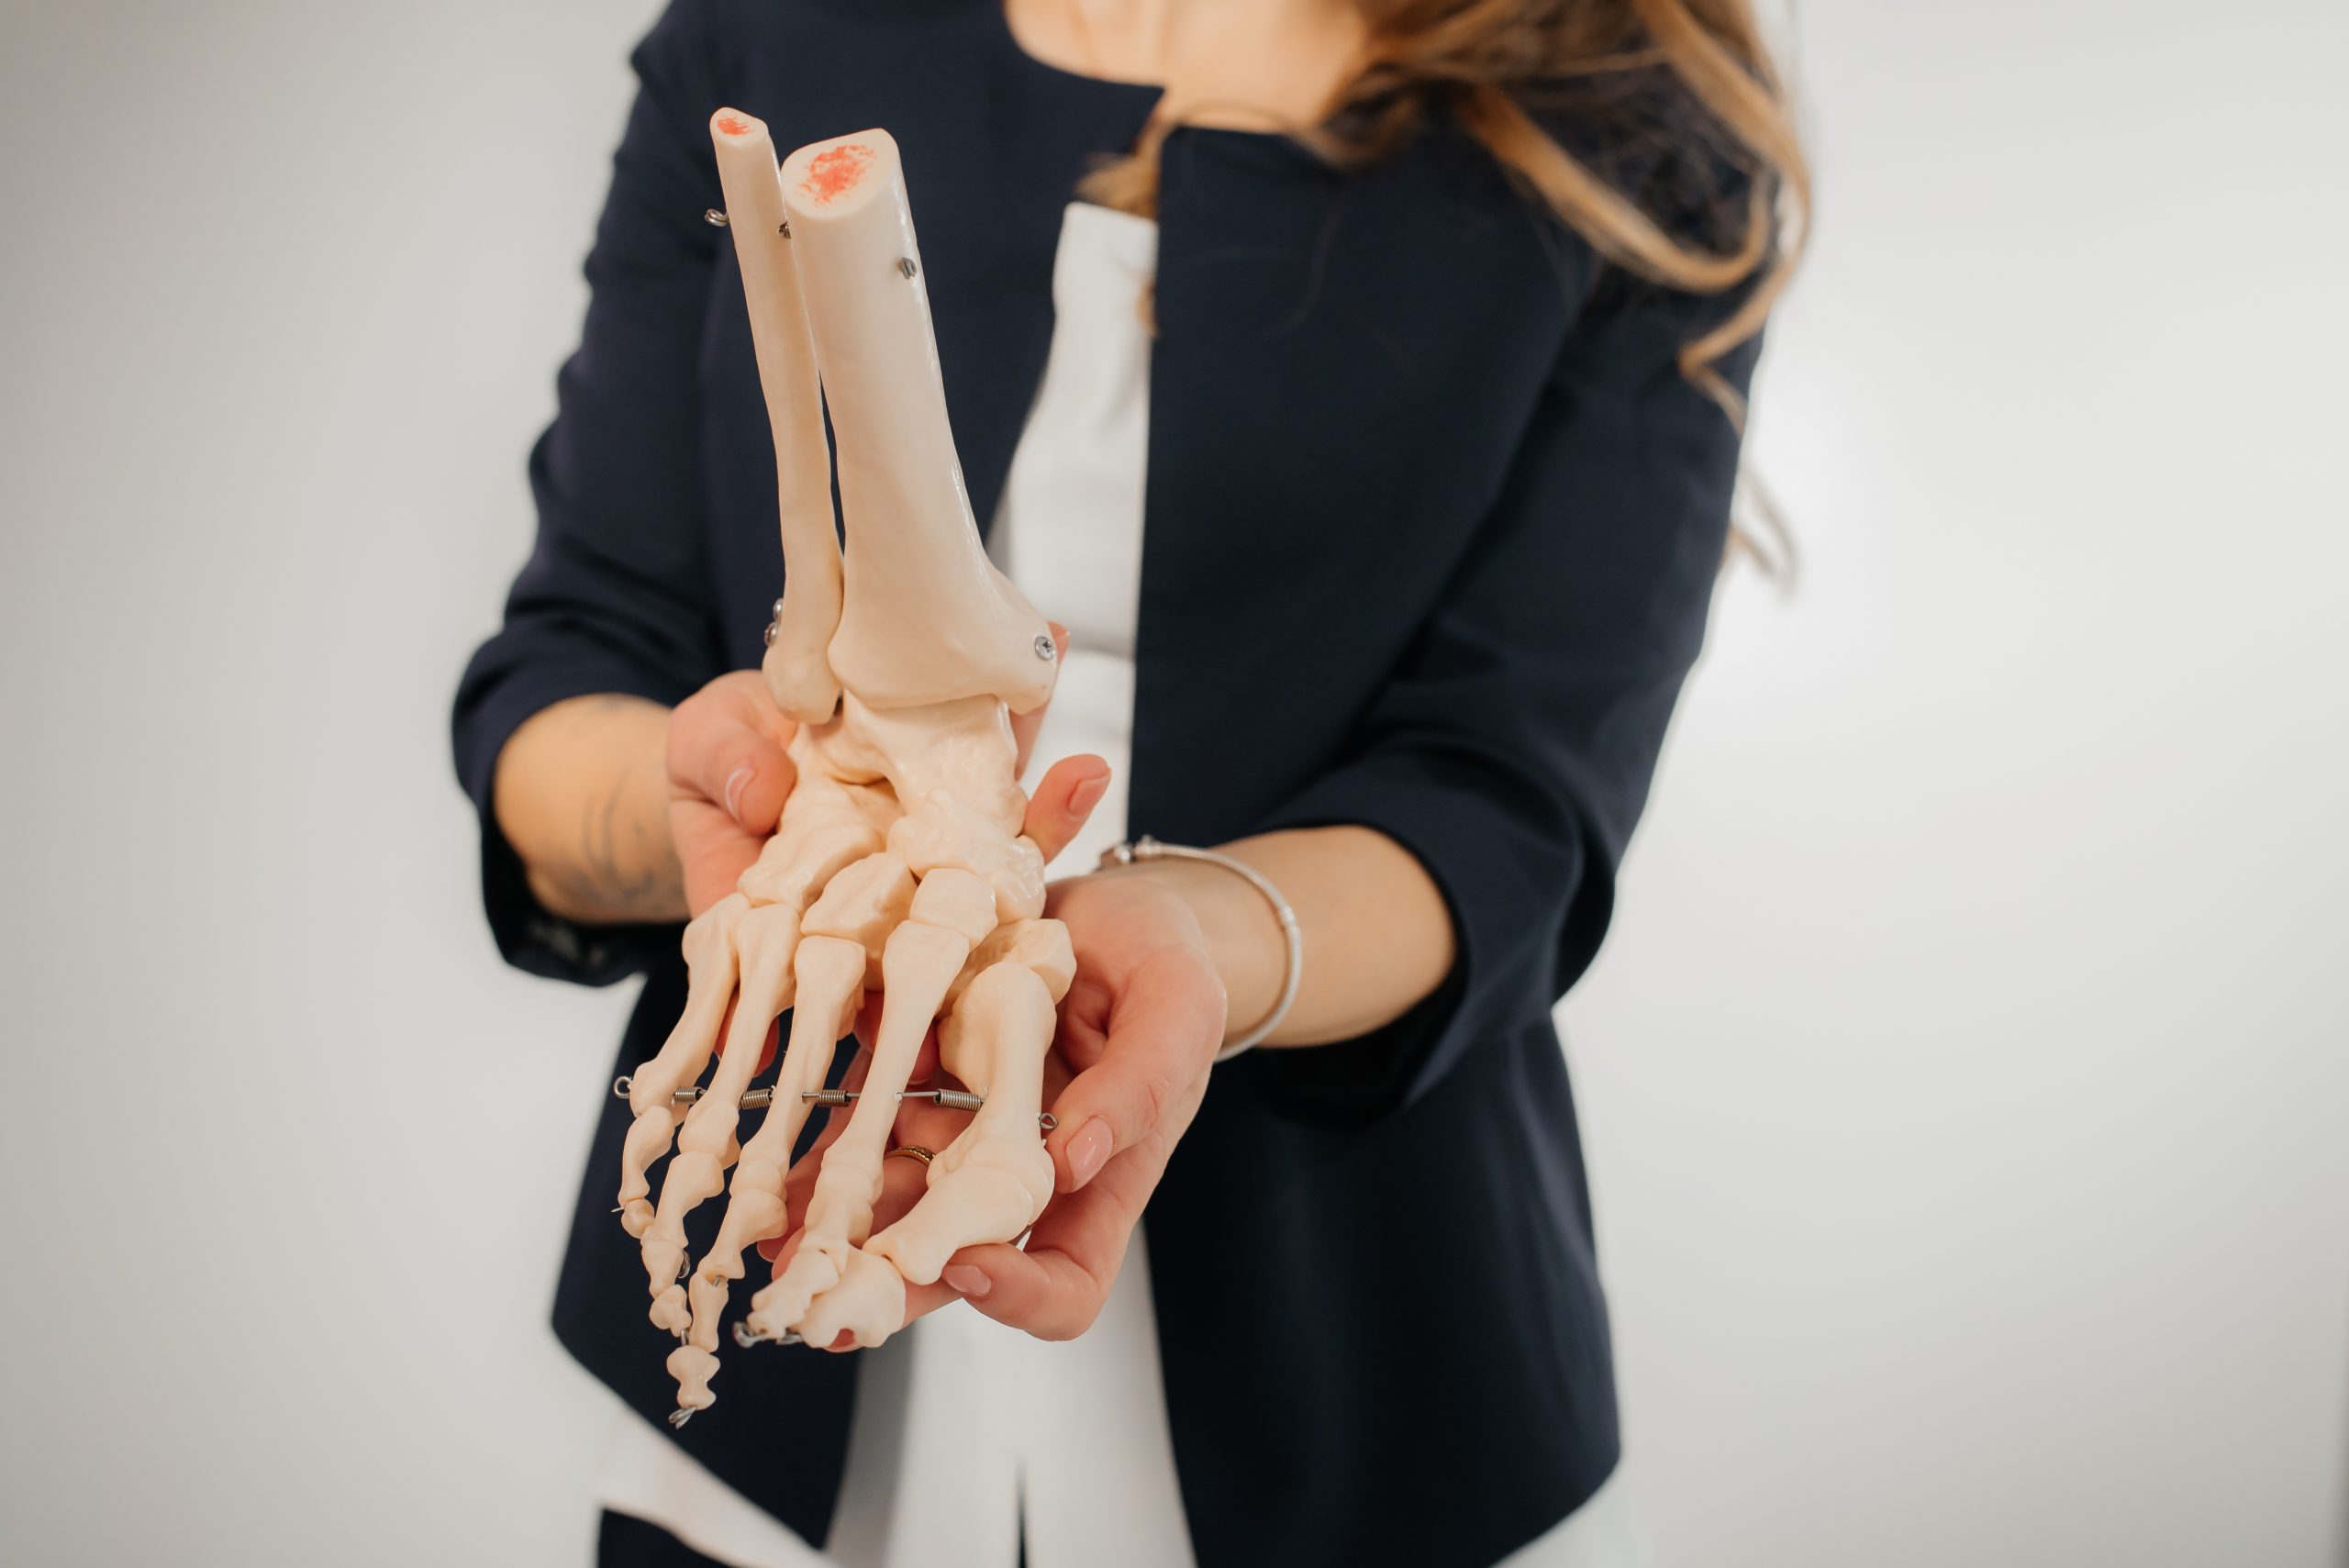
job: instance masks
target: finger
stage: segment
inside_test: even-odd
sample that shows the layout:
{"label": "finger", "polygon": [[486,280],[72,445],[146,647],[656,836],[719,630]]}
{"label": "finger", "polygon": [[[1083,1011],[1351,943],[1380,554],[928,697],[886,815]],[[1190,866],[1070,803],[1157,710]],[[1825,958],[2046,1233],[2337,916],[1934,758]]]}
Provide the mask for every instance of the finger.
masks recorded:
{"label": "finger", "polygon": [[[1015,777],[1024,771],[1035,740],[1049,706],[1049,699],[1028,713],[1012,716],[1010,722],[1016,746]],[[1048,622],[1055,651],[1055,678],[1060,662],[1064,659],[1070,641],[1068,628],[1056,622]]]}
{"label": "finger", "polygon": [[776,709],[755,672],[740,672],[709,684],[677,707],[671,717],[665,762],[673,800],[697,799],[717,807],[743,831],[762,839],[773,832],[796,773],[785,749],[792,730],[791,721]]}
{"label": "finger", "polygon": [[1108,762],[1097,755],[1082,754],[1059,760],[1044,774],[1030,797],[1022,832],[1037,844],[1049,865],[1078,833],[1105,795],[1112,774]]}
{"label": "finger", "polygon": [[905,1287],[906,1300],[905,1325],[909,1325],[920,1318],[962,1299],[961,1295],[941,1280],[927,1285],[907,1283]]}
{"label": "finger", "polygon": [[1033,1229],[1025,1250],[1007,1245],[977,1246],[958,1251],[941,1278],[985,1316],[1045,1340],[1065,1340],[1083,1332],[1094,1323],[1116,1280],[1133,1230],[1162,1174],[1173,1140],[1154,1136],[1111,1164],[1084,1193],[1054,1199]]}
{"label": "finger", "polygon": [[1226,1010],[1221,984],[1205,955],[1186,948],[1162,948],[1136,968],[1115,1001],[1100,1058],[1078,1074],[1050,1108],[1059,1124],[1046,1142],[1055,1165],[1056,1189],[1065,1194],[1080,1190],[1109,1163],[1114,1155],[1135,1147],[1166,1122],[1177,1131],[1189,1121],[1223,1036]]}

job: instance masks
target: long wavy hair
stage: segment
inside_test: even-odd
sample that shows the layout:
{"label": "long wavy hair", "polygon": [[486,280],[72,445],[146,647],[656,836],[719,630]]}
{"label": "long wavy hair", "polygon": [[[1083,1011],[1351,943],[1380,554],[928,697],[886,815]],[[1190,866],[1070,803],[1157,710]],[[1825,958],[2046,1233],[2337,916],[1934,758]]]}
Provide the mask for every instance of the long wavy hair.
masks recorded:
{"label": "long wavy hair", "polygon": [[[1731,313],[1682,349],[1681,371],[1742,423],[1742,403],[1714,368],[1720,357],[1755,334],[1798,261],[1809,218],[1810,179],[1782,88],[1747,0],[1357,0],[1369,34],[1359,71],[1339,87],[1320,121],[1294,134],[1334,164],[1365,163],[1397,150],[1432,118],[1447,115],[1479,142],[1527,194],[1586,239],[1604,260],[1640,278],[1697,295],[1742,294]],[[1088,199],[1142,215],[1155,215],[1163,124],[1154,124],[1131,154],[1094,172],[1084,188]],[[1553,108],[1592,131],[1592,150],[1577,156],[1536,117]],[[1697,180],[1658,181],[1653,171],[1664,161],[1710,172]]]}

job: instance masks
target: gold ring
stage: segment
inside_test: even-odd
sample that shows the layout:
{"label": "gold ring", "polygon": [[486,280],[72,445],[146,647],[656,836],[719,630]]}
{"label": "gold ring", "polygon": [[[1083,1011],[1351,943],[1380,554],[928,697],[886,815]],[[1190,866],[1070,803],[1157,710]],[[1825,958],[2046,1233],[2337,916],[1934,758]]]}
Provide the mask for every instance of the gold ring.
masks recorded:
{"label": "gold ring", "polygon": [[888,1151],[885,1158],[901,1156],[915,1160],[926,1167],[935,1159],[935,1151],[924,1147],[908,1145],[896,1147]]}

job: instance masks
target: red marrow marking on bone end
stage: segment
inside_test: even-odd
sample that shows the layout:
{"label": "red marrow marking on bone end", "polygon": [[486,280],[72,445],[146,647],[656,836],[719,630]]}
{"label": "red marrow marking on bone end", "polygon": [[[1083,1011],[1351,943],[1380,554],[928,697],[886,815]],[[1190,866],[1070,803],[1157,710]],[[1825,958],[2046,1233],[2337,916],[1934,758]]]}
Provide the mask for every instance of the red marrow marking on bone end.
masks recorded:
{"label": "red marrow marking on bone end", "polygon": [[724,134],[730,136],[742,136],[749,133],[751,127],[748,122],[730,116],[719,117],[717,123],[718,129]]}
{"label": "red marrow marking on bone end", "polygon": [[802,193],[813,201],[829,202],[846,193],[860,182],[874,156],[874,149],[863,144],[846,143],[824,150],[811,160],[800,186]]}

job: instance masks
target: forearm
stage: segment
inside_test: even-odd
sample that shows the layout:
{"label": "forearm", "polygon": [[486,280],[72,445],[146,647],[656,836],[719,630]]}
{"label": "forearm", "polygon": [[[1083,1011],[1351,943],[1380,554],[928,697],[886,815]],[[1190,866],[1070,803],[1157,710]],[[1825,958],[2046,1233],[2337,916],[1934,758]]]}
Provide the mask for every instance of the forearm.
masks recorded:
{"label": "forearm", "polygon": [[681,921],[687,916],[682,876],[668,822],[668,790],[663,760],[670,709],[640,697],[600,694],[570,699],[540,711],[517,729],[500,752],[493,791],[497,824],[521,860],[533,895],[552,913],[584,924]]}
{"label": "forearm", "polygon": [[[1283,830],[1219,846],[1219,851],[1255,868],[1282,891],[1297,917],[1303,936],[1303,963],[1297,998],[1284,1021],[1263,1044],[1276,1047],[1315,1045],[1353,1039],[1394,1020],[1435,990],[1453,964],[1454,940],[1450,915],[1440,891],[1417,859],[1383,834],[1359,826]],[[1287,962],[1285,939],[1270,904],[1256,888],[1227,869],[1195,862],[1162,859],[1118,873],[1156,877],[1181,895],[1198,919],[1228,996],[1229,1035],[1236,1039],[1255,1029],[1276,1006]]]}

